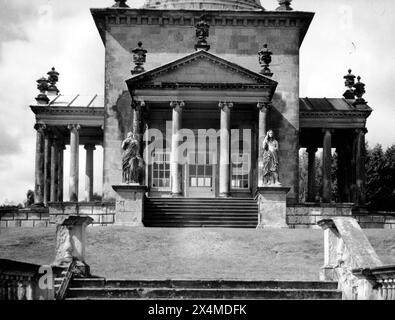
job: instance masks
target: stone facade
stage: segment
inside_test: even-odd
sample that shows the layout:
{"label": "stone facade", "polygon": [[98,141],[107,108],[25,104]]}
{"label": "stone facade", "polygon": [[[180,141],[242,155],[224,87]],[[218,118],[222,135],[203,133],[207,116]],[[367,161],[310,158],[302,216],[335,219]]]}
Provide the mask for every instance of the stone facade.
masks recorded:
{"label": "stone facade", "polygon": [[[276,133],[279,138],[282,176],[280,178],[284,184],[292,187],[288,198],[297,199],[298,177],[299,83],[299,48],[312,17],[313,13],[291,12],[262,12],[209,11],[207,20],[210,25],[210,35],[207,40],[211,47],[210,52],[218,55],[225,59],[256,72],[260,70],[257,54],[263,43],[269,43],[273,53],[273,79],[279,83],[273,102],[273,107],[267,123]],[[105,77],[105,125],[103,146],[104,150],[104,196],[105,200],[114,199],[114,193],[111,186],[120,183],[121,172],[120,167],[121,151],[119,147],[129,123],[124,120],[130,111],[130,96],[126,89],[124,80],[130,78],[132,55],[131,51],[141,40],[148,51],[145,69],[149,70],[193,52],[196,40],[194,27],[200,15],[200,11],[187,10],[183,11],[131,9],[124,10],[92,9],[92,13],[104,43],[106,64]]]}

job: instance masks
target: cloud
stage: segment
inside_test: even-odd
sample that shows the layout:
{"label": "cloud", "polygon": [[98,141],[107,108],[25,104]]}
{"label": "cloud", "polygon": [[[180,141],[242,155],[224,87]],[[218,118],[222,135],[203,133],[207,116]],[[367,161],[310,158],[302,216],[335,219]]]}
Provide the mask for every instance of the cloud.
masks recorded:
{"label": "cloud", "polygon": [[3,125],[0,125],[0,158],[4,157],[4,156],[17,154],[21,152],[20,140],[19,137],[16,137],[12,136],[5,130]]}

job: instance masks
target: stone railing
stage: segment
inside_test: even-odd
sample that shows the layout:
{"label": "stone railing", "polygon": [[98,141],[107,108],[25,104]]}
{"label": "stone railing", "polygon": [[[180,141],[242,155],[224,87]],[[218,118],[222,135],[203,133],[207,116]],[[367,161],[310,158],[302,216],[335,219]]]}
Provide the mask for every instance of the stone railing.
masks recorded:
{"label": "stone railing", "polygon": [[395,300],[395,265],[391,265],[389,266],[385,266],[373,268],[361,269],[356,269],[352,270],[353,274],[358,278],[363,279],[368,279],[372,284],[372,288],[373,290],[371,299],[372,298],[379,300]]}
{"label": "stone railing", "polygon": [[54,292],[53,279],[56,274],[60,273],[62,269],[57,267],[44,266],[5,259],[0,259],[0,300],[47,300],[54,299]]}
{"label": "stone railing", "polygon": [[335,217],[318,221],[318,225],[324,229],[324,264],[320,276],[321,280],[338,281],[339,285],[339,289],[343,291],[343,299],[348,300],[366,300],[389,299],[395,299],[394,292],[394,284],[395,266],[384,266],[364,233],[356,220],[351,217]]}

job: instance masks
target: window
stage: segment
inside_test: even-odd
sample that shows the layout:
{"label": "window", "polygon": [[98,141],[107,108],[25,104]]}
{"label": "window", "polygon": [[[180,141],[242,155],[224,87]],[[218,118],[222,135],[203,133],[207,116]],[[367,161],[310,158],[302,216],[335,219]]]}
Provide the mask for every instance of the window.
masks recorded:
{"label": "window", "polygon": [[213,179],[212,180],[213,170],[213,165],[208,163],[208,157],[204,157],[204,153],[189,153],[189,187],[212,187]]}
{"label": "window", "polygon": [[166,152],[155,152],[154,156],[153,154],[154,160],[152,166],[152,187],[161,188],[169,188],[170,186],[170,154]]}
{"label": "window", "polygon": [[249,169],[250,165],[249,160],[249,154],[243,153],[239,154],[232,154],[231,175],[231,189],[249,189]]}

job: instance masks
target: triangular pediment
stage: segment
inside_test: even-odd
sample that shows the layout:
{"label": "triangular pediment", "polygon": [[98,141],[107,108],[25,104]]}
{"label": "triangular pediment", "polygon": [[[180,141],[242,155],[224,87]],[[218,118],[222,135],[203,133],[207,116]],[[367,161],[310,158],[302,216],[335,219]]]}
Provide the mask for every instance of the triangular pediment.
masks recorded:
{"label": "triangular pediment", "polygon": [[255,85],[266,86],[276,88],[277,82],[269,78],[203,50],[200,50],[179,59],[156,68],[137,75],[126,81],[129,87],[144,86],[145,83],[153,85],[170,84],[199,84],[244,85]]}

